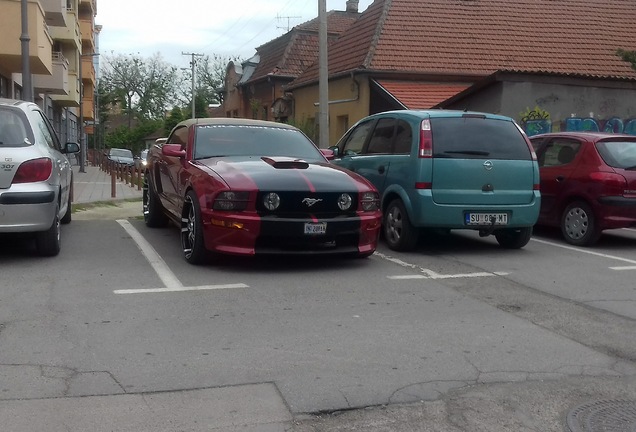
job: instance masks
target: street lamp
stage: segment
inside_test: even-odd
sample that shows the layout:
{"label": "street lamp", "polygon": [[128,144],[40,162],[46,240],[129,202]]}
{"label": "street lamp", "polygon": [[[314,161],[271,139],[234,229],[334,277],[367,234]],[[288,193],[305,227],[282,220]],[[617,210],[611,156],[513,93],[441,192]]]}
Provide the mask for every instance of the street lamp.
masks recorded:
{"label": "street lamp", "polygon": [[87,154],[86,143],[84,129],[84,120],[83,105],[84,87],[83,83],[82,70],[82,57],[91,57],[99,56],[99,53],[88,53],[86,54],[80,54],[79,63],[79,80],[80,84],[79,95],[80,99],[79,114],[79,129],[80,151],[80,165],[79,172],[85,173],[86,156]]}

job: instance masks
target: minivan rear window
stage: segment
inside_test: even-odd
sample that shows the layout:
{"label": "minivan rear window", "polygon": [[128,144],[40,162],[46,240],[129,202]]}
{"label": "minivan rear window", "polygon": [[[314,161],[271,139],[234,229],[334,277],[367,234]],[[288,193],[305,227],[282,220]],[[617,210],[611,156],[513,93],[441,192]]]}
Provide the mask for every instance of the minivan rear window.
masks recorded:
{"label": "minivan rear window", "polygon": [[451,118],[431,118],[431,126],[433,138],[433,157],[440,158],[483,159],[528,160],[532,159],[529,147],[523,135],[513,122],[509,121],[482,117],[455,117]]}

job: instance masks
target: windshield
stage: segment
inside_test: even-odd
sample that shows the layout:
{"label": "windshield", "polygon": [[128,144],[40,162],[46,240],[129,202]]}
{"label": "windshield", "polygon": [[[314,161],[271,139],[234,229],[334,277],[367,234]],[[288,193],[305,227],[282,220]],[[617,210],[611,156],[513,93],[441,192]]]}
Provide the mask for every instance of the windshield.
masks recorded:
{"label": "windshield", "polygon": [[23,147],[31,145],[34,142],[29,128],[25,126],[25,119],[20,110],[4,107],[0,108],[0,109],[0,147]]}
{"label": "windshield", "polygon": [[110,156],[119,157],[133,158],[132,152],[130,150],[124,149],[111,149],[110,152]]}
{"label": "windshield", "polygon": [[624,140],[599,141],[596,145],[597,150],[607,165],[615,168],[628,169],[636,169],[636,137],[634,141]]}
{"label": "windshield", "polygon": [[285,156],[304,160],[308,162],[325,162],[324,157],[312,142],[301,131],[280,127],[245,125],[208,125],[197,127],[194,154],[194,159],[202,159],[211,157],[246,156]]}

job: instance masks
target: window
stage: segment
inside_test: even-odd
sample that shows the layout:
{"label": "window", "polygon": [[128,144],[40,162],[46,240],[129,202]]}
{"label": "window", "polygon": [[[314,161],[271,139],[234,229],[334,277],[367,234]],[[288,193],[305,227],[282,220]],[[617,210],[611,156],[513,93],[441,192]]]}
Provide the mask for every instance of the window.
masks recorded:
{"label": "window", "polygon": [[365,153],[374,154],[387,154],[391,153],[391,149],[395,123],[395,119],[389,118],[383,118],[378,121],[371,137]]}
{"label": "window", "polygon": [[337,116],[336,120],[337,136],[341,136],[343,135],[348,131],[349,127],[349,116],[347,115],[343,115],[341,116]]}
{"label": "window", "polygon": [[167,143],[172,144],[180,144],[184,149],[186,145],[188,140],[188,129],[186,126],[182,126],[175,130],[174,130],[172,134],[167,141]]}
{"label": "window", "polygon": [[411,126],[406,122],[402,120],[399,120],[396,129],[396,133],[393,152],[395,154],[410,154],[412,146],[412,141],[413,137],[412,130]]}
{"label": "window", "polygon": [[580,142],[568,139],[559,138],[548,143],[545,147],[539,159],[539,166],[558,166],[567,164],[573,161],[580,148]]}
{"label": "window", "polygon": [[363,147],[370,133],[375,122],[373,121],[368,121],[357,126],[349,135],[346,139],[345,143],[342,150],[342,155],[353,155],[361,153]]}
{"label": "window", "polygon": [[60,150],[60,144],[55,133],[53,128],[48,120],[41,111],[37,110],[35,111],[39,118],[37,124],[37,129],[35,133],[40,135],[43,140],[48,144],[48,146],[54,149]]}

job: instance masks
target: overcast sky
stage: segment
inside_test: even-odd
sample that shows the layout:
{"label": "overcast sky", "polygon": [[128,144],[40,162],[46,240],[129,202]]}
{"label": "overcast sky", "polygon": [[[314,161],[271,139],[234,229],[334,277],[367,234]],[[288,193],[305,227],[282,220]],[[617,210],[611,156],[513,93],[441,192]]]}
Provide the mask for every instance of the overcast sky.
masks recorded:
{"label": "overcast sky", "polygon": [[[317,17],[319,0],[103,0],[97,2],[97,14],[95,22],[103,27],[99,37],[100,51],[103,55],[122,54],[138,54],[147,58],[159,52],[165,60],[177,66],[187,66],[190,59],[181,52],[194,52],[208,55],[237,56],[244,60],[255,54],[255,48],[285,33],[294,26]],[[345,10],[347,0],[326,0],[326,10]],[[364,11],[374,0],[359,0],[359,12]]]}

